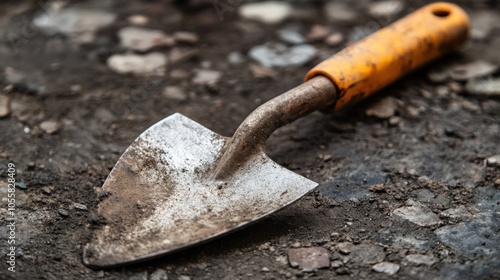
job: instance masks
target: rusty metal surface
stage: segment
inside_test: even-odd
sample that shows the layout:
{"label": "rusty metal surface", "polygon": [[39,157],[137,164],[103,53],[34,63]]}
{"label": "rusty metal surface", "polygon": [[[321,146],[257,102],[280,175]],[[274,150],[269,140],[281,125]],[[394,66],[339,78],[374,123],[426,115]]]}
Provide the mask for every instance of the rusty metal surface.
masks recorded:
{"label": "rusty metal surface", "polygon": [[242,166],[221,188],[205,174],[216,160],[228,138],[223,137],[179,114],[175,114],[156,124],[141,135],[124,153],[104,184],[103,189],[107,195],[100,203],[98,211],[106,219],[106,224],[96,232],[93,241],[85,246],[84,261],[89,266],[112,266],[146,259],[162,254],[169,253],[224,234],[257,220],[293,202],[314,188],[317,184],[282,167],[275,163],[262,153],[249,164]]}

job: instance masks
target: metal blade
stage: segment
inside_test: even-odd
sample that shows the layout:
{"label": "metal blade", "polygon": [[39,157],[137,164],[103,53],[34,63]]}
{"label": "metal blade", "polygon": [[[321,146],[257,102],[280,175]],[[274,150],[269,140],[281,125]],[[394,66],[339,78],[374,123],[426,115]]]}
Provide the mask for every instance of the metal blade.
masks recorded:
{"label": "metal blade", "polygon": [[221,150],[229,138],[221,136],[180,114],[175,114],[157,123],[140,135],[122,156],[103,185],[103,190],[108,195],[99,203],[98,211],[104,218],[106,222],[95,234],[92,240],[84,247],[84,263],[90,266],[107,267],[134,262],[173,252],[217,237],[258,220],[292,203],[315,188],[317,184],[280,166],[267,157],[263,152],[239,168],[233,176],[222,184],[213,180],[209,173],[221,155]]}

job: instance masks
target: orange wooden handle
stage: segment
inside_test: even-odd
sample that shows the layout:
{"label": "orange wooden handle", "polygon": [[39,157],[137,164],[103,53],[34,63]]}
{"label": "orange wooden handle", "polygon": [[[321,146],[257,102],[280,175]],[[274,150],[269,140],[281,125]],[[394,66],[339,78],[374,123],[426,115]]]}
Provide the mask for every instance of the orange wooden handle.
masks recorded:
{"label": "orange wooden handle", "polygon": [[464,10],[454,4],[448,3],[433,3],[420,9],[339,52],[311,69],[306,76],[306,81],[317,75],[323,75],[327,77],[336,85],[338,92],[338,99],[333,109],[338,110],[353,102],[363,99],[412,70],[462,45],[468,37],[469,31],[469,19]]}

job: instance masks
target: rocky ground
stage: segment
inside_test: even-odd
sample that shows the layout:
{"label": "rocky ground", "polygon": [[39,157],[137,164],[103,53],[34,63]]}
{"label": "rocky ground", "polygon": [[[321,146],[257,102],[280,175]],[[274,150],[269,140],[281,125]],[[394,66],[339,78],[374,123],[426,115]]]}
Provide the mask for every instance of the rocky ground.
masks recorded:
{"label": "rocky ground", "polygon": [[[239,232],[195,248],[136,265],[106,270],[93,270],[82,265],[82,248],[95,225],[98,190],[123,151],[144,129],[177,111],[223,135],[231,135],[245,116],[263,102],[299,84],[308,69],[330,55],[421,6],[429,1],[337,1],[309,1],[267,2],[214,0],[170,1],[55,1],[2,1],[0,23],[0,130],[0,182],[2,226],[0,279],[332,279],[494,279],[500,275],[500,78],[498,68],[500,64],[500,8],[495,1],[455,1],[468,11],[472,20],[471,40],[462,50],[410,74],[373,98],[346,111],[332,115],[316,113],[277,131],[268,142],[268,154],[278,163],[321,184],[317,190],[286,209]],[[15,164],[16,273],[8,271],[9,235],[8,220],[9,168]]]}

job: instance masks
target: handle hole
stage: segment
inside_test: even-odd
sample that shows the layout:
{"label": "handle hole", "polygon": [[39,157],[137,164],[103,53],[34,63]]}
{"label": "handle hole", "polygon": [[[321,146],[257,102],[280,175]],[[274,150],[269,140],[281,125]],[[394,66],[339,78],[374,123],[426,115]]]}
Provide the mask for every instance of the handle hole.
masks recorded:
{"label": "handle hole", "polygon": [[443,18],[448,16],[450,15],[450,11],[449,10],[441,9],[436,9],[431,12],[435,15],[435,16]]}

